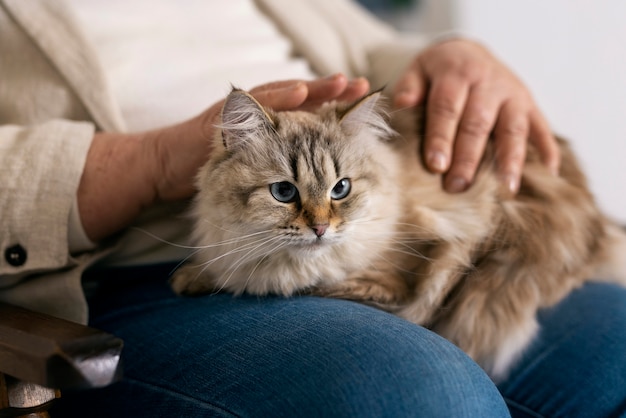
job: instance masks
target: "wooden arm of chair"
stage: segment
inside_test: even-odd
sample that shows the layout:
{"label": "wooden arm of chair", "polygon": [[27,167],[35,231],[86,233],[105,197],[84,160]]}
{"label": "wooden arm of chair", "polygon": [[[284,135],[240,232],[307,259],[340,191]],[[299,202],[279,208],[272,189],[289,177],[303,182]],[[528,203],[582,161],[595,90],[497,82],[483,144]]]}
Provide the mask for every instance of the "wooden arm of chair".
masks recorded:
{"label": "wooden arm of chair", "polygon": [[59,396],[57,390],[103,387],[121,378],[121,361],[120,357],[123,344],[122,340],[104,332],[82,325],[0,302],[0,416],[16,416],[16,409],[26,410],[35,409]]}

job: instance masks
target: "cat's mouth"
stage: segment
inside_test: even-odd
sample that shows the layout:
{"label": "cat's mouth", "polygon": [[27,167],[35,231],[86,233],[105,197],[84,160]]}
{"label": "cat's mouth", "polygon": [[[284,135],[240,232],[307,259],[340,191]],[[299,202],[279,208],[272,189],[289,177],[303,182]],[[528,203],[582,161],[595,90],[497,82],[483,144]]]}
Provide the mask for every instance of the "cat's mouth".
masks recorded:
{"label": "cat's mouth", "polygon": [[299,240],[292,243],[292,248],[298,251],[302,251],[312,253],[323,251],[331,247],[336,244],[336,240],[330,238],[322,237],[317,237],[314,239]]}
{"label": "cat's mouth", "polygon": [[322,248],[327,246],[331,244],[330,243],[328,239],[321,238],[317,238],[313,240],[304,240],[297,243],[296,244],[298,247],[303,248]]}

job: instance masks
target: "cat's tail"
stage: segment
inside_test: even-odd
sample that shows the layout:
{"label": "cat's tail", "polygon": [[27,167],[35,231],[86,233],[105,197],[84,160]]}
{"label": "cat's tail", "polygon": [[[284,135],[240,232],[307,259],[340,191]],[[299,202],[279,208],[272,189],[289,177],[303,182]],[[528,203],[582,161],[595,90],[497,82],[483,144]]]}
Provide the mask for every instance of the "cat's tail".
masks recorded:
{"label": "cat's tail", "polygon": [[607,222],[605,228],[608,240],[608,245],[607,245],[601,261],[596,268],[593,279],[599,281],[615,282],[626,286],[626,226],[621,226],[616,223],[611,222]]}

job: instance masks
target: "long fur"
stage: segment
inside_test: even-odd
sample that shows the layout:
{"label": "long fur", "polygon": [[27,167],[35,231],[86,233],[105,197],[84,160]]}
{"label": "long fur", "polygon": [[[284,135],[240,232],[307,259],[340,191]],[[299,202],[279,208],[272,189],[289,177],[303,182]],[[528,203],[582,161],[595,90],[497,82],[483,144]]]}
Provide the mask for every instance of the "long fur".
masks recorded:
{"label": "long fur", "polygon": [[[435,331],[467,351],[495,380],[503,378],[537,333],[536,310],[555,304],[591,277],[626,285],[626,238],[623,230],[605,217],[597,207],[569,146],[561,139],[562,165],[560,176],[552,176],[541,163],[537,151],[530,147],[519,193],[514,197],[495,180],[493,150],[489,147],[472,187],[464,193],[451,195],[442,190],[441,176],[427,172],[420,157],[422,123],[416,108],[393,113],[389,124],[378,92],[350,105],[328,104],[316,113],[265,110],[244,91],[233,90],[224,107],[222,128],[215,139],[213,158],[198,172],[198,192],[191,214],[195,222],[193,238],[198,247],[192,261],[176,272],[171,284],[178,293],[193,294],[221,291],[262,295],[273,293],[287,296],[304,293],[355,300],[377,306]],[[282,203],[272,195],[270,184],[288,181],[298,189],[297,199]],[[331,199],[331,191],[343,178],[352,186],[346,198]],[[315,233],[318,225],[325,225],[325,234]]]}

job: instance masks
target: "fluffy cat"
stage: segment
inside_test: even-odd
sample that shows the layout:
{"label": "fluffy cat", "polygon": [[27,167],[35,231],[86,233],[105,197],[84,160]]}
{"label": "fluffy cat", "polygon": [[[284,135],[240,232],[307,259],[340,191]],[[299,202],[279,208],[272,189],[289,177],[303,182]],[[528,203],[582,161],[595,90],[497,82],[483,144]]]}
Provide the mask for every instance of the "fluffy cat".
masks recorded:
{"label": "fluffy cat", "polygon": [[456,344],[478,362],[495,379],[502,379],[537,332],[536,310],[555,304],[589,277],[626,284],[626,239],[621,228],[607,220],[596,206],[573,155],[565,142],[560,140],[562,159],[561,175],[553,177],[541,163],[537,152],[530,147],[519,193],[513,197],[495,178],[493,150],[488,149],[473,185],[466,192],[454,195],[443,192],[441,176],[427,171],[420,158],[421,123],[414,108],[393,113],[389,124],[378,92],[349,105],[329,103],[316,112],[274,112],[261,106],[246,92],[234,89],[225,101],[220,129],[216,136],[210,161],[200,170],[196,182],[199,190],[191,211],[195,224],[193,239],[198,248],[191,261],[177,271],[172,279],[173,290],[184,295],[221,291],[256,294],[311,294],[349,299],[371,304],[431,329]]}

